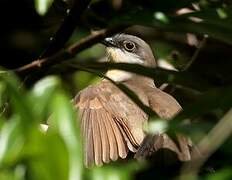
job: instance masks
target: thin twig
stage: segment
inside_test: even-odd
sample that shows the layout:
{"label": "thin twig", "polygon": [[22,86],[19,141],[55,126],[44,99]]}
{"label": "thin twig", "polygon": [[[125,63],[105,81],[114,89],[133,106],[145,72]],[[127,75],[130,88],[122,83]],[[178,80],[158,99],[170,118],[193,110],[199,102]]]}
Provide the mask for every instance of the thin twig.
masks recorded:
{"label": "thin twig", "polygon": [[208,36],[206,35],[204,35],[203,39],[202,39],[197,48],[192,57],[189,61],[184,67],[181,71],[187,71],[198,57],[200,52],[203,48],[205,45],[207,41]]}
{"label": "thin twig", "polygon": [[[193,55],[189,61],[180,71],[182,71],[183,72],[188,70],[198,57],[200,52],[203,48],[205,45],[207,41],[208,36],[206,35],[205,34],[202,40],[199,44]],[[159,89],[164,90],[168,88],[169,86],[169,84],[165,83],[163,84],[159,87]],[[172,87],[170,91],[168,92],[171,93],[174,91],[175,91],[175,87]]]}

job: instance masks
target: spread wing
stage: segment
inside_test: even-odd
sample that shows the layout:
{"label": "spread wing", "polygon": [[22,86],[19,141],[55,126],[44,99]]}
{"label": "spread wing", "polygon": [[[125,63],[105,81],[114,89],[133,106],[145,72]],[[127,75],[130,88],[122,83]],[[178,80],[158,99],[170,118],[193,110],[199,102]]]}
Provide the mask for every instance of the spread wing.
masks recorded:
{"label": "spread wing", "polygon": [[136,105],[122,92],[114,85],[107,81],[103,81],[95,86],[90,86],[79,93],[75,99],[74,102],[76,106],[79,110],[79,114],[81,123],[81,128],[84,140],[85,162],[86,166],[91,166],[95,162],[96,165],[102,165],[103,163],[107,163],[111,160],[115,160],[119,158],[125,158],[129,150],[135,152],[137,148],[140,144],[144,138],[144,134],[142,126],[147,119],[147,115]]}

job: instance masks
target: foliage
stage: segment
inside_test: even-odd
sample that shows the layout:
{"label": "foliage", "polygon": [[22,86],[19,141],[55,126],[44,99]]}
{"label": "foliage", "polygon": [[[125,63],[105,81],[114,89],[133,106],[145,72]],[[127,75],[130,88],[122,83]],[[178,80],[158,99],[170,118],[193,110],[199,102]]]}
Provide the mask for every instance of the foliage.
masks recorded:
{"label": "foliage", "polygon": [[[143,179],[147,178],[166,179],[202,179],[211,180],[232,179],[231,166],[232,160],[231,125],[232,117],[231,113],[232,101],[231,49],[232,41],[232,5],[230,1],[209,0],[163,1],[146,0],[142,1],[122,0],[100,0],[84,1],[88,6],[82,14],[74,15],[72,11],[79,2],[70,0],[65,2],[46,0],[36,0],[34,11],[38,12],[45,23],[54,18],[53,25],[47,29],[48,24],[43,24],[41,29],[48,31],[40,34],[46,36],[46,40],[55,33],[60,22],[60,16],[56,11],[63,9],[62,17],[72,17],[67,21],[73,25],[63,28],[62,36],[56,34],[53,41],[49,43],[54,45],[51,52],[60,52],[60,48],[65,48],[75,42],[79,42],[93,30],[116,27],[121,25],[130,26],[126,31],[142,36],[151,44],[158,62],[164,61],[169,63],[180,71],[167,70],[160,68],[155,69],[142,67],[138,65],[128,64],[95,63],[104,56],[104,48],[97,44],[90,48],[83,48],[83,51],[72,57],[67,58],[67,62],[57,64],[40,72],[28,74],[38,81],[33,81],[27,84],[19,78],[29,77],[27,75],[19,77],[8,70],[1,70],[0,75],[0,180],[19,180],[26,179],[39,180],[43,179],[48,180],[58,179],[62,180],[87,179]],[[194,143],[204,152],[203,157],[192,162],[188,163],[173,164],[165,166],[155,163],[152,158],[144,162],[140,162],[133,160],[113,162],[102,167],[84,168],[82,160],[82,144],[77,113],[72,104],[71,99],[79,90],[100,79],[95,75],[101,76],[109,68],[126,70],[153,78],[157,86],[167,83],[169,84],[167,90],[177,98],[184,110],[172,121],[165,123],[160,119],[152,118],[149,130],[154,133],[158,129],[165,128],[169,132],[178,131],[191,137]],[[28,37],[28,42],[37,42],[36,47],[37,55],[44,50],[45,46],[39,48],[43,43],[35,30],[30,37],[25,30],[22,38]],[[50,125],[46,133],[41,126],[48,121]],[[133,98],[132,94],[120,84],[116,84]],[[16,36],[11,36],[13,42],[18,42]],[[18,43],[24,48],[27,41]],[[187,119],[190,123],[181,123]],[[78,23],[74,20],[80,16]],[[68,28],[77,26],[76,30]],[[56,76],[48,76],[48,74],[56,74]],[[29,45],[30,53],[33,48]],[[135,102],[139,101],[134,97]]]}
{"label": "foliage", "polygon": [[[128,179],[133,167],[139,169],[132,163],[128,163],[122,173],[118,164],[113,164],[102,168],[84,169],[82,159],[82,152],[81,141],[77,117],[68,96],[61,88],[60,80],[55,77],[47,77],[38,82],[30,91],[26,92],[19,88],[19,83],[13,75],[5,74],[1,76],[1,94],[5,96],[13,113],[10,113],[5,116],[1,116],[1,127],[0,142],[1,146],[0,151],[0,179],[39,179],[44,179],[49,180],[58,179],[62,180],[66,179],[73,180],[86,178],[95,179],[109,179],[113,178],[120,179]],[[50,126],[46,133],[41,125],[48,118]]]}

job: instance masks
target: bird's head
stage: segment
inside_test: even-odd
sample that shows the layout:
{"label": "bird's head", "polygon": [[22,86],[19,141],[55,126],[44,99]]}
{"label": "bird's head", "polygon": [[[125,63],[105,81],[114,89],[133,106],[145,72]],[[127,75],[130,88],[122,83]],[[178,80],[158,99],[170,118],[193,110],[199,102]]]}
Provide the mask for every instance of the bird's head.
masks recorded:
{"label": "bird's head", "polygon": [[[149,67],[154,67],[156,66],[156,62],[154,56],[150,47],[145,41],[135,36],[126,34],[117,34],[115,35],[107,38],[102,41],[102,42],[107,48],[106,47],[108,61],[116,63],[125,63],[138,64]],[[124,81],[129,79],[133,77],[133,74],[128,72],[117,70],[109,70],[106,74],[108,77],[116,81]]]}
{"label": "bird's head", "polygon": [[109,62],[122,63],[127,63],[138,64],[151,67],[155,67],[156,65],[155,59],[151,49],[149,45],[143,40],[138,37],[132,35],[124,34],[116,34],[116,35],[104,39],[102,42],[107,47],[106,49],[108,57]]}

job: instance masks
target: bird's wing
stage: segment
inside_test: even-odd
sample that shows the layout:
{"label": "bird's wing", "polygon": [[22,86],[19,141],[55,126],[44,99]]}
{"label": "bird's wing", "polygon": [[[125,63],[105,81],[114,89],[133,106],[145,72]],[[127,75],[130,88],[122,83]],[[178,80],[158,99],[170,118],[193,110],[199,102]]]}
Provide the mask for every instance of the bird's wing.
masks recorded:
{"label": "bird's wing", "polygon": [[136,105],[122,92],[114,85],[107,81],[103,81],[96,85],[88,87],[80,92],[77,96],[74,101],[75,105],[79,110],[79,115],[81,122],[81,128],[83,135],[84,140],[85,162],[86,166],[91,166],[95,162],[96,165],[100,165],[104,162],[106,163],[111,160],[115,160],[119,158],[124,158],[127,156],[128,150],[135,152],[136,149],[142,141],[144,137],[144,133],[142,129],[143,124],[147,117],[145,113]]}
{"label": "bird's wing", "polygon": [[[160,149],[168,149],[171,151],[176,153],[179,160],[181,161],[185,161],[190,160],[191,156],[190,155],[190,148],[191,144],[190,140],[186,137],[180,134],[176,134],[177,137],[176,142],[172,139],[165,133],[161,134],[155,135],[152,137],[146,137],[137,152],[135,156],[137,158],[143,158],[150,155],[152,152],[156,152]],[[156,112],[159,117],[166,119],[170,119],[172,118],[179,113],[182,109],[178,102],[170,95],[164,92],[157,88],[151,88],[151,87],[145,90],[149,99],[149,104],[152,109]]]}
{"label": "bird's wing", "polygon": [[152,109],[162,118],[166,119],[170,119],[172,118],[182,110],[182,109],[178,102],[170,95],[164,92],[157,88],[150,88],[147,92],[149,100],[149,104]]}

